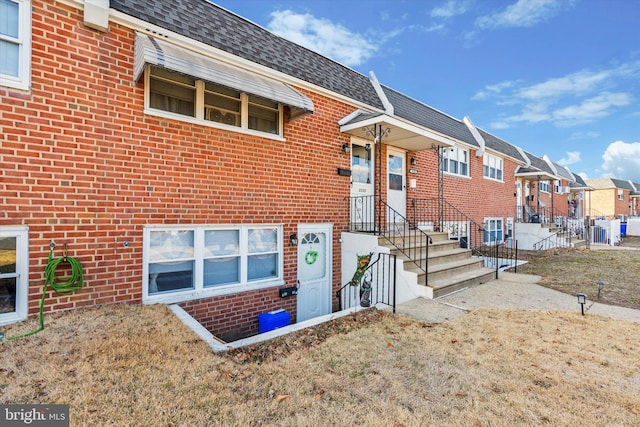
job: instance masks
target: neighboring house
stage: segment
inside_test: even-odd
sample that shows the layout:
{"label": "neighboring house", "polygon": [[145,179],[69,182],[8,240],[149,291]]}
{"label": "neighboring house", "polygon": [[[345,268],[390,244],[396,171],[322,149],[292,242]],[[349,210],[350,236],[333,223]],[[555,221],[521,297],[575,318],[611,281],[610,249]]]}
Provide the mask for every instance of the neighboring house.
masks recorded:
{"label": "neighboring house", "polygon": [[[353,70],[284,39],[205,0],[158,1],[154,0],[4,0],[7,19],[0,24],[8,56],[0,59],[1,191],[4,211],[0,215],[0,324],[13,323],[37,312],[51,242],[55,244],[54,257],[61,257],[63,246],[84,265],[85,288],[71,295],[48,294],[46,311],[114,303],[177,304],[220,338],[228,341],[258,332],[256,314],[285,308],[298,321],[333,312],[340,307],[334,292],[354,274],[354,262],[348,255],[340,235],[358,221],[385,227],[393,218],[404,225],[419,221],[416,207],[420,200],[443,200],[465,216],[459,223],[482,223],[486,243],[502,242],[512,234],[513,219],[522,217],[518,208],[563,205],[540,188],[541,182],[566,179],[546,162],[472,125],[471,119],[457,120]],[[353,208],[353,200],[366,198],[389,207],[384,218]],[[438,226],[456,237],[450,223]],[[350,248],[362,253],[366,246]]]}
{"label": "neighboring house", "polygon": [[588,179],[584,181],[589,187],[593,188],[589,195],[589,200],[592,217],[623,218],[627,216],[635,216],[638,212],[638,186],[632,182],[613,178],[598,178],[596,179]]}

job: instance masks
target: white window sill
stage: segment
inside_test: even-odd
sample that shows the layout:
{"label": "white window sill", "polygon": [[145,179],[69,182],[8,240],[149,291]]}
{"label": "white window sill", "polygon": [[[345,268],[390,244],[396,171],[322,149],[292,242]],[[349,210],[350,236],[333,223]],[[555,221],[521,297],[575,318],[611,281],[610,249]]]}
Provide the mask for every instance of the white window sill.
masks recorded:
{"label": "white window sill", "polygon": [[472,178],[468,175],[464,175],[448,172],[445,171],[444,174],[451,177],[463,178],[467,179],[471,179]]}
{"label": "white window sill", "polygon": [[262,132],[224,124],[206,120],[201,120],[193,117],[167,112],[160,110],[145,108],[144,110],[144,114],[174,120],[191,123],[196,125],[220,129],[238,133],[275,140],[284,142],[286,139],[279,135]]}
{"label": "white window sill", "polygon": [[179,291],[154,295],[149,295],[143,296],[143,304],[154,304],[158,303],[165,304],[169,304],[227,295],[236,294],[257,290],[281,286],[285,284],[284,280],[280,279],[266,281],[246,283],[247,284],[238,284],[193,290]]}
{"label": "white window sill", "polygon": [[500,183],[504,183],[504,180],[500,180],[498,179],[485,176],[483,176],[484,179]]}

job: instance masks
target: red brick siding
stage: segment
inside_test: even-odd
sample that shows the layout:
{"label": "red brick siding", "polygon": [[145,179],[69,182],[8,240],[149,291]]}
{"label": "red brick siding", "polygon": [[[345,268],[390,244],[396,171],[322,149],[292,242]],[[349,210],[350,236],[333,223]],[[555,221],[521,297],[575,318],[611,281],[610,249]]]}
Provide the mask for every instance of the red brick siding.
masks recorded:
{"label": "red brick siding", "polygon": [[[456,176],[451,174],[444,174],[444,196],[446,200],[479,224],[482,224],[485,218],[516,218],[516,198],[513,194],[516,190],[514,174],[517,164],[509,159],[504,159],[503,166],[503,182],[483,178],[483,156],[477,157],[475,150],[469,150],[469,177]],[[424,150],[426,151],[408,153],[408,159],[416,158],[417,165],[410,167],[417,170],[418,174],[409,174],[408,179],[416,179],[417,187],[408,191],[408,210],[411,205],[411,199],[432,198],[437,197],[437,170],[438,164],[437,153],[433,150]]]}
{"label": "red brick siding", "polygon": [[[329,222],[334,224],[333,283],[338,286],[340,274],[339,233],[346,227],[348,211],[343,198],[349,194],[349,178],[337,176],[337,167],[349,168],[349,157],[339,149],[349,138],[340,134],[337,121],[355,108],[308,92],[317,109],[313,115],[285,124],[285,142],[220,130],[143,114],[144,84],[133,82],[133,31],[112,23],[106,34],[83,27],[81,11],[60,4],[34,0],[33,9],[32,89],[29,93],[0,88],[0,124],[2,131],[0,186],[3,198],[0,225],[28,225],[30,246],[29,313],[37,313],[50,240],[57,243],[55,256],[60,256],[63,243],[68,243],[69,255],[78,259],[84,267],[86,288],[70,296],[49,295],[46,311],[75,308],[87,305],[117,303],[140,303],[142,296],[142,231],[146,224],[284,223],[284,237],[296,232],[298,223]],[[201,305],[215,305],[215,310],[231,309],[235,314],[227,324],[214,315],[211,327],[226,332],[232,325],[243,330],[255,330],[255,314],[284,305],[295,317],[295,298],[280,300],[276,289],[205,300]],[[296,284],[296,249],[284,244],[284,279],[288,287]]]}

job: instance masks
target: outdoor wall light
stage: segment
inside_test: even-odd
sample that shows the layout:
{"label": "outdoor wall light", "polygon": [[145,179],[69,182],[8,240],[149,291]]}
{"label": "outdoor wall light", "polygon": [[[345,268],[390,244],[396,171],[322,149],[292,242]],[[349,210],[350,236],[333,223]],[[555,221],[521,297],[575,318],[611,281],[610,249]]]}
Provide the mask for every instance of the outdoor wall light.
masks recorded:
{"label": "outdoor wall light", "polygon": [[289,241],[291,246],[297,246],[298,244],[298,239],[297,234],[294,233],[289,236]]}
{"label": "outdoor wall light", "polygon": [[342,146],[342,150],[345,154],[349,154],[350,152],[350,145],[348,143],[344,143]]}
{"label": "outdoor wall light", "polygon": [[600,299],[601,291],[603,288],[605,284],[603,281],[598,281],[596,282],[597,286],[597,297],[598,301]]}
{"label": "outdoor wall light", "polygon": [[371,149],[371,145],[370,143],[366,143],[365,145],[365,149],[366,151],[370,151]]}
{"label": "outdoor wall light", "polygon": [[578,302],[581,306],[581,312],[583,316],[584,314],[584,305],[586,302],[586,294],[582,293],[581,293],[576,294],[576,295],[578,299]]}
{"label": "outdoor wall light", "polygon": [[417,159],[415,158],[411,158],[410,163],[413,167],[414,166],[417,164]]}

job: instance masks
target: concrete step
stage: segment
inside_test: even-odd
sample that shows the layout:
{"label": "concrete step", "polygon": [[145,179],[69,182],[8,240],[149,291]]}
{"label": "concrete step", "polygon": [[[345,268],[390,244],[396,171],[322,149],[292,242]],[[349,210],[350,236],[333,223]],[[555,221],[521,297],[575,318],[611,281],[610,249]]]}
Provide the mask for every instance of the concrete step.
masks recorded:
{"label": "concrete step", "polygon": [[445,279],[433,280],[429,280],[428,286],[433,289],[433,299],[441,297],[465,288],[488,282],[495,279],[495,270],[483,267],[481,268],[468,271],[454,275]]}
{"label": "concrete step", "polygon": [[[397,248],[401,248],[408,252],[415,253],[416,258],[420,256],[424,257],[425,250],[423,249],[426,244],[426,240],[415,241],[417,240],[412,239],[404,241],[399,238],[394,238],[393,241],[397,247],[392,244],[386,237],[378,237],[378,245],[387,247],[392,251],[397,250]],[[459,241],[455,240],[443,239],[445,240],[434,240],[428,246],[429,255],[442,251],[449,251],[460,247]]]}
{"label": "concrete step", "polygon": [[[471,251],[467,249],[457,248],[453,248],[453,249],[429,252],[428,262],[429,266],[435,266],[449,262],[468,259],[471,255]],[[426,252],[424,251],[417,251],[412,254],[414,258],[413,259],[396,249],[391,252],[396,254],[397,258],[402,260],[406,263],[409,263],[413,261],[420,261],[424,260]]]}
{"label": "concrete step", "polygon": [[440,263],[441,264],[433,266],[429,263],[428,267],[428,274],[426,274],[418,268],[412,263],[405,263],[405,271],[411,271],[417,274],[417,282],[421,285],[427,285],[427,277],[429,282],[448,278],[466,272],[482,268],[484,263],[482,258],[468,257],[466,259]]}
{"label": "concrete step", "polygon": [[572,240],[571,245],[574,248],[579,249],[583,249],[587,247],[587,241],[585,240]]}

